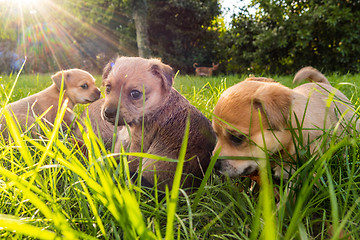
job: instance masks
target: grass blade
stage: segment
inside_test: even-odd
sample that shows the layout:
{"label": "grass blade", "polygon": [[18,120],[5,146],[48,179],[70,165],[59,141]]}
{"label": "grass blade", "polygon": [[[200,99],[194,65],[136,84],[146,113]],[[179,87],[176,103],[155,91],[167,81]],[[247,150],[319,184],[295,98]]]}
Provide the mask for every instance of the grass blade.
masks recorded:
{"label": "grass blade", "polygon": [[188,141],[190,125],[190,114],[188,114],[182,145],[180,150],[178,162],[175,174],[170,197],[168,202],[167,213],[167,223],[165,239],[173,239],[174,233],[173,234],[174,228],[173,224],[176,212],[177,200],[178,200],[179,190],[183,168],[186,153]]}

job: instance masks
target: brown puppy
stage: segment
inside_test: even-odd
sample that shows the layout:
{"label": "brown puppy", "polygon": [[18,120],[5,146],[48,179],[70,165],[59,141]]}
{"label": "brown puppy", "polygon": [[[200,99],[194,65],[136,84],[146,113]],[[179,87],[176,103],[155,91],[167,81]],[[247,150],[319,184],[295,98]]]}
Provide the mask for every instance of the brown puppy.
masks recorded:
{"label": "brown puppy", "polygon": [[[295,155],[295,145],[300,143],[294,143],[291,133],[289,129],[298,129],[295,116],[301,121],[303,121],[302,132],[294,131],[303,135],[303,146],[310,144],[311,151],[315,152],[317,144],[314,140],[323,135],[323,130],[334,128],[337,123],[349,123],[353,119],[354,110],[346,96],[331,86],[326,78],[314,68],[307,67],[300,70],[296,75],[294,81],[299,82],[307,78],[315,82],[301,85],[294,89],[290,89],[278,83],[255,78],[249,78],[227,89],[221,96],[214,110],[213,126],[218,139],[215,149],[221,148],[220,156],[236,156],[245,157],[245,160],[225,160],[218,159],[215,168],[219,171],[232,177],[251,175],[254,171],[258,169],[258,165],[265,162],[260,159],[265,159],[264,143],[269,154],[280,154],[284,157]],[[276,177],[281,175],[281,167],[274,163],[273,167]],[[285,166],[286,171],[289,171],[289,166]],[[285,179],[288,172],[284,172]],[[341,124],[338,130],[342,128]],[[330,105],[329,99],[332,100]],[[341,114],[344,114],[342,119]]]}
{"label": "brown puppy", "polygon": [[[141,152],[142,140],[142,123],[144,126],[143,152],[174,159],[178,159],[188,115],[190,116],[190,130],[186,155],[187,160],[184,164],[182,180],[184,188],[192,187],[198,187],[210,161],[211,153],[215,145],[215,136],[209,120],[172,87],[174,74],[173,69],[156,59],[146,59],[134,57],[121,57],[110,65],[114,65],[105,77],[106,94],[102,112],[103,118],[114,124],[120,97],[119,126],[129,123],[131,134],[131,142],[124,128],[119,132],[119,141],[117,145],[130,143],[130,152]],[[156,161],[152,159],[143,159],[142,175],[148,183],[153,184],[155,168],[158,178],[158,188],[164,190],[166,184],[171,188],[175,171],[177,166],[177,162]],[[134,157],[128,157],[130,172],[137,172],[139,165],[139,160]]]}
{"label": "brown puppy", "polygon": [[193,66],[195,68],[195,72],[197,76],[212,76],[213,72],[214,71],[218,69],[219,64],[216,64],[212,63],[212,67],[198,67],[198,63],[194,63]]}
{"label": "brown puppy", "polygon": [[[92,102],[99,99],[101,91],[95,86],[95,80],[92,75],[85,71],[78,69],[70,69],[68,70],[60,71],[52,76],[53,83],[51,86],[40,92],[30,96],[9,104],[6,108],[11,114],[15,115],[20,124],[24,129],[28,126],[35,122],[36,117],[40,115],[51,107],[51,109],[44,115],[43,120],[48,123],[53,124],[57,114],[59,101],[60,91],[63,78],[64,80],[64,102],[67,98],[69,111],[66,111],[63,121],[69,126],[75,117],[71,111],[75,105],[79,103],[83,104]],[[3,118],[0,123],[4,124]],[[1,128],[5,126],[0,126]]]}

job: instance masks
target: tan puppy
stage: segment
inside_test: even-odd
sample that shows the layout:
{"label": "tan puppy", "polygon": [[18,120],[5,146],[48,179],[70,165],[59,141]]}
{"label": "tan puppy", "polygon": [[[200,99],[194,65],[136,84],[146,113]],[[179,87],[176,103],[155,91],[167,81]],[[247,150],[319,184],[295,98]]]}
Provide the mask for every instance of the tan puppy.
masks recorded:
{"label": "tan puppy", "polygon": [[[130,152],[141,152],[142,140],[142,123],[144,127],[143,152],[160,156],[164,156],[174,159],[178,159],[184,135],[187,117],[190,116],[190,130],[184,166],[182,180],[184,188],[193,187],[198,187],[210,161],[211,153],[215,145],[215,136],[209,120],[172,87],[174,74],[173,69],[156,59],[146,59],[134,57],[121,57],[116,60],[108,74],[104,74],[106,90],[105,101],[102,110],[103,118],[114,124],[120,97],[119,127],[126,123],[130,125],[131,137],[130,141],[124,127],[119,133],[119,144],[130,144]],[[154,182],[154,172],[155,168],[158,178],[158,188],[164,190],[166,184],[171,188],[177,164],[176,162],[157,161],[143,158],[142,177],[151,186]],[[128,157],[130,172],[137,172],[139,165],[139,159],[132,157]]]}
{"label": "tan puppy", "polygon": [[[113,141],[113,136],[115,128],[113,124],[105,120],[101,114],[102,105],[103,105],[105,99],[100,99],[96,101],[88,105],[88,106],[82,113],[80,117],[80,124],[82,124],[84,120],[88,118],[91,124],[91,126],[95,134],[102,139],[103,142],[106,149],[111,149]],[[107,77],[112,69],[113,64],[116,59],[114,59],[107,64],[103,70],[102,81],[102,86],[105,85],[104,81]],[[80,139],[82,138],[82,134],[78,126],[79,125],[75,125],[75,136]],[[118,126],[117,131],[121,130],[122,126]]]}
{"label": "tan puppy", "polygon": [[[48,109],[52,107],[43,118],[44,121],[48,123],[53,124],[57,114],[59,101],[60,91],[63,78],[64,80],[64,88],[65,92],[63,101],[68,100],[68,111],[66,111],[63,121],[69,126],[75,117],[71,111],[75,105],[79,103],[83,104],[92,102],[99,99],[101,91],[95,86],[95,80],[92,75],[85,71],[78,69],[70,69],[68,70],[60,71],[52,76],[53,83],[51,86],[40,92],[12,103],[5,108],[15,115],[21,126],[25,128],[35,122],[35,118],[43,113]],[[4,123],[4,119],[0,122]]]}
{"label": "tan puppy", "polygon": [[214,71],[218,69],[219,64],[216,64],[212,63],[212,67],[198,67],[198,63],[194,63],[193,66],[195,68],[195,72],[197,76],[212,76],[213,72]]}
{"label": "tan puppy", "polygon": [[[352,119],[354,110],[346,96],[331,86],[326,78],[314,68],[307,67],[300,70],[296,75],[294,81],[299,82],[307,78],[315,82],[301,85],[294,89],[290,89],[278,83],[260,78],[249,78],[227,89],[221,96],[214,110],[213,126],[218,139],[215,149],[221,148],[220,156],[239,156],[246,158],[242,160],[223,160],[219,157],[215,167],[219,171],[232,177],[251,175],[254,171],[258,169],[258,165],[265,162],[264,141],[269,155],[280,154],[284,157],[295,155],[295,145],[300,144],[305,147],[309,143],[311,151],[315,152],[317,144],[314,140],[323,134],[323,130],[334,128],[337,123],[348,124]],[[289,129],[298,129],[295,119],[295,115],[303,124],[301,133],[296,130],[295,133],[303,135],[304,143],[294,143],[291,133]],[[279,164],[273,163],[272,167],[276,176],[280,176],[281,170]],[[290,166],[285,166],[284,176],[286,177]],[[333,97],[329,108],[326,102]],[[341,114],[344,114],[344,119],[340,119]],[[260,121],[263,129],[262,134]],[[339,129],[343,128],[340,124]]]}

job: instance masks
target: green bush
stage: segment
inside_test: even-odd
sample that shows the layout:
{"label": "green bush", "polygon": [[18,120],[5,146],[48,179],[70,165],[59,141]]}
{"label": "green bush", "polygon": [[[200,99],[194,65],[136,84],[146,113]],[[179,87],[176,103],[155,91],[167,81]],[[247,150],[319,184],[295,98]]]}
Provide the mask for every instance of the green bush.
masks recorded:
{"label": "green bush", "polygon": [[360,71],[360,46],[359,41],[360,27],[357,23],[360,18],[360,3],[356,1],[339,1],[335,0],[327,1],[289,1],[283,0],[279,1],[257,0],[251,3],[257,10],[256,14],[250,14],[245,10],[241,11],[238,15],[233,18],[232,23],[227,35],[223,40],[226,44],[230,44],[230,52],[226,58],[229,62],[229,69],[243,74],[248,69],[258,73],[271,73],[292,74],[302,67],[310,65],[327,72],[337,72],[344,73]]}

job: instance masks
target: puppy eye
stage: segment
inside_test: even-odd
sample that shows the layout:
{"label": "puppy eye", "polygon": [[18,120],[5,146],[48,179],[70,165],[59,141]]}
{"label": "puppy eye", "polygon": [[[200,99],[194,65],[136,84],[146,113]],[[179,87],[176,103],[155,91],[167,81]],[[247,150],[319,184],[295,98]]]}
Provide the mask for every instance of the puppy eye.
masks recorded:
{"label": "puppy eye", "polygon": [[142,96],[142,93],[140,91],[136,90],[132,90],[130,93],[130,95],[133,99],[137,100],[138,99]]}
{"label": "puppy eye", "polygon": [[81,85],[80,87],[84,89],[88,89],[88,84],[84,83],[86,84]]}
{"label": "puppy eye", "polygon": [[106,85],[106,94],[109,94],[111,90],[111,86],[110,85]]}
{"label": "puppy eye", "polygon": [[240,145],[245,139],[246,138],[245,135],[237,135],[239,136],[230,133],[229,136],[230,141],[234,144],[236,145]]}

